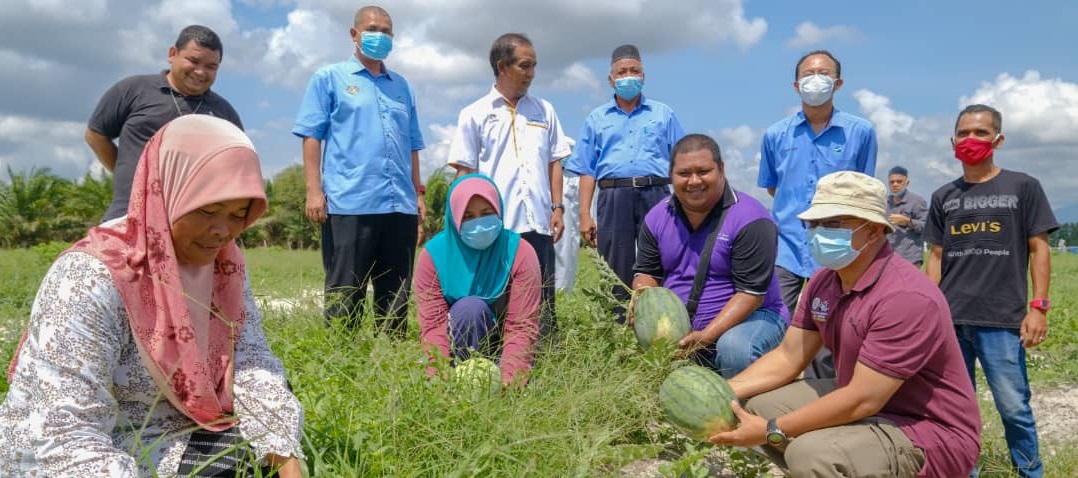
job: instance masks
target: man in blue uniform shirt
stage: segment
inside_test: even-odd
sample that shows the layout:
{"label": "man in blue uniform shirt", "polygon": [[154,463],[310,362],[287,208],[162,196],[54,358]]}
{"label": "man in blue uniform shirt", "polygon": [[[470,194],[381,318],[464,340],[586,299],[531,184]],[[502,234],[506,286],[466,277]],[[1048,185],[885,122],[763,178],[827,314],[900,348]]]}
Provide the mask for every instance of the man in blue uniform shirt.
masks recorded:
{"label": "man in blue uniform shirt", "polygon": [[[799,295],[806,280],[819,266],[810,253],[806,228],[797,215],[809,208],[819,178],[836,171],[849,170],[874,176],[877,151],[876,135],[873,126],[867,120],[839,110],[833,106],[833,94],[843,86],[840,63],[829,51],[817,50],[804,55],[796,64],[794,88],[802,99],[802,110],[770,126],[764,134],[761,147],[761,160],[757,183],[773,197],[772,214],[779,227],[779,248],[776,268],[784,301],[791,312],[796,310]],[[806,378],[831,378],[835,377],[829,351],[825,349],[806,371]]]}
{"label": "man in blue uniform shirt", "polygon": [[[636,237],[646,214],[657,203],[668,195],[670,154],[674,146],[685,134],[673,111],[669,106],[643,96],[644,71],[637,46],[626,44],[613,50],[608,80],[614,91],[613,99],[593,110],[585,120],[578,142],[566,166],[568,170],[580,175],[580,231],[585,240],[598,247],[598,251],[624,284],[631,285],[636,257]],[[599,187],[597,210],[598,224],[590,212],[597,183]],[[628,289],[615,286],[614,295],[623,301],[628,301]],[[624,321],[623,309],[615,310],[619,321]]]}

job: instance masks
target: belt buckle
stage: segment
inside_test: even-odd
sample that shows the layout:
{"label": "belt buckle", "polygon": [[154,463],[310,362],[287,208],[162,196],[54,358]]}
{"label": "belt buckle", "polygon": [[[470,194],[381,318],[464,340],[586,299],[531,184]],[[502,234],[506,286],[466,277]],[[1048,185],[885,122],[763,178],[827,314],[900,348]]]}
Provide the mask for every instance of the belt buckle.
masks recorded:
{"label": "belt buckle", "polygon": [[631,180],[631,186],[634,188],[638,188],[646,186],[647,185],[638,185],[637,183],[637,179],[648,179],[645,177],[632,177]]}

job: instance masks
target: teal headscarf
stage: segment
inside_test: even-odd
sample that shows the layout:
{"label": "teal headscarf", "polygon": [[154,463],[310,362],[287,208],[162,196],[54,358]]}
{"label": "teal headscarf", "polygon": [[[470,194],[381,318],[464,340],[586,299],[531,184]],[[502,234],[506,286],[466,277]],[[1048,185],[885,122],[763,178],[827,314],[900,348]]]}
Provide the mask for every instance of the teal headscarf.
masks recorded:
{"label": "teal headscarf", "polygon": [[425,245],[434,263],[445,299],[450,305],[463,297],[475,296],[492,305],[505,291],[520,240],[520,234],[503,228],[496,240],[485,250],[472,249],[463,243],[460,234],[460,221],[470,199],[475,196],[482,197],[491,203],[499,216],[504,218],[504,205],[497,187],[489,177],[479,174],[469,174],[456,179],[451,185],[447,194],[444,228]]}

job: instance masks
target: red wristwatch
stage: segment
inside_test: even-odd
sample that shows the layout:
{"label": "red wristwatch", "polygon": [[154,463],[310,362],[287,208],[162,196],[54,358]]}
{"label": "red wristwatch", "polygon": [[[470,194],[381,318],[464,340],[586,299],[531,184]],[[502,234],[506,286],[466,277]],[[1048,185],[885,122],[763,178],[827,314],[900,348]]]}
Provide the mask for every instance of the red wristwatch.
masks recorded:
{"label": "red wristwatch", "polygon": [[418,195],[424,195],[426,191],[426,189],[425,185],[419,185],[414,187],[417,194]]}
{"label": "red wristwatch", "polygon": [[1051,307],[1050,301],[1046,298],[1041,298],[1039,299],[1035,299],[1030,302],[1029,305],[1031,308],[1039,310],[1043,312],[1048,312]]}

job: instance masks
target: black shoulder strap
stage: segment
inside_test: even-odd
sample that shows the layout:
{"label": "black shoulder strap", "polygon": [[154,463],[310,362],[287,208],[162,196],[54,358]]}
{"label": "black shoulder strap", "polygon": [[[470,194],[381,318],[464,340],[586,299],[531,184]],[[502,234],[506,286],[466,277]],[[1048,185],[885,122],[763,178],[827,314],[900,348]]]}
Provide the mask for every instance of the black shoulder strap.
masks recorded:
{"label": "black shoulder strap", "polygon": [[701,254],[688,302],[686,307],[690,321],[695,317],[696,310],[703,292],[704,284],[710,264],[710,260],[719,231],[724,221],[726,214],[728,208],[723,206],[721,200],[719,204],[720,210],[718,217],[712,222],[710,231],[703,250]]}

